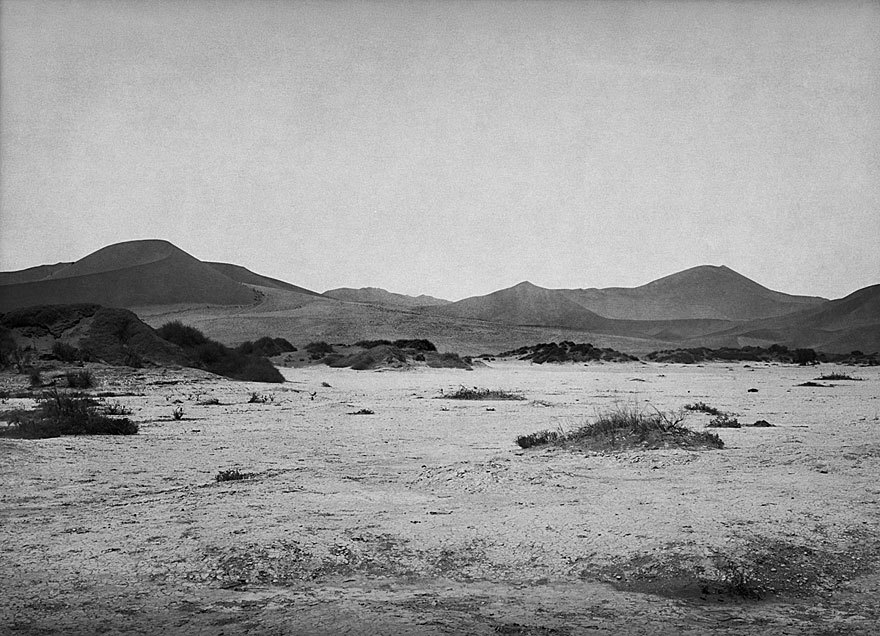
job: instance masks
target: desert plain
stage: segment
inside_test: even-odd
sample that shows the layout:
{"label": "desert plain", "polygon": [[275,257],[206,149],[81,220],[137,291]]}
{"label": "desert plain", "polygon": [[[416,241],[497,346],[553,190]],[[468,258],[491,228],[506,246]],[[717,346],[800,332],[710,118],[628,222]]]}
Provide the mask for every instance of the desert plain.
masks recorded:
{"label": "desert plain", "polygon": [[[427,368],[363,371],[315,366],[281,369],[287,382],[274,385],[230,381],[192,369],[128,369],[90,364],[105,400],[128,408],[141,430],[134,436],[67,437],[39,440],[0,439],[0,632],[11,634],[831,634],[876,634],[880,624],[880,369],[822,365],[814,367],[757,363],[686,365],[646,363],[537,365],[519,361],[490,361],[472,371]],[[602,412],[624,405],[667,411],[698,401],[735,415],[744,424],[766,419],[772,428],[715,429],[726,445],[720,450],[649,448],[591,453],[561,448],[519,448],[514,439],[537,430],[574,430]],[[468,401],[443,398],[461,386],[519,392],[523,401]],[[797,386],[827,373],[846,374],[858,380],[822,381],[823,387]],[[7,373],[2,388],[12,396],[27,380]],[[684,424],[703,431],[711,416],[695,411]],[[7,397],[3,409],[32,407],[32,398]],[[238,471],[246,479],[217,481],[222,471]]]}

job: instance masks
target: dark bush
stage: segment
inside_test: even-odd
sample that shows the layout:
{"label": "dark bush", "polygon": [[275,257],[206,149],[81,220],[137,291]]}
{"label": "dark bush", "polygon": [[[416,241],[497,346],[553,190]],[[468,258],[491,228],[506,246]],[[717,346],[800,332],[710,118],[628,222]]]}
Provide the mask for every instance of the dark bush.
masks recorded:
{"label": "dark bush", "polygon": [[322,341],[312,342],[306,345],[305,350],[311,354],[312,360],[316,354],[319,358],[326,354],[334,352],[333,347],[326,342]]}
{"label": "dark bush", "polygon": [[620,407],[599,416],[595,421],[569,433],[557,433],[545,431],[517,438],[517,442],[521,447],[524,442],[533,446],[551,444],[593,451],[617,450],[631,448],[657,449],[667,447],[711,449],[723,447],[723,441],[714,433],[693,431],[681,425],[684,415],[677,413],[646,413],[634,407]]}
{"label": "dark bush", "polygon": [[38,387],[42,386],[42,382],[41,369],[38,367],[33,367],[28,371],[29,380],[31,387]]}
{"label": "dark bush", "polygon": [[77,371],[68,371],[65,375],[68,387],[82,389],[91,388],[94,384],[94,378],[91,372],[85,368]]}
{"label": "dark bush", "polygon": [[436,346],[426,339],[400,339],[393,342],[393,346],[403,349],[411,349],[430,352],[437,351]]}
{"label": "dark bush", "polygon": [[816,352],[812,349],[796,349],[793,354],[793,362],[801,365],[816,364],[818,356]]}
{"label": "dark bush", "polygon": [[157,332],[165,339],[181,347],[190,359],[192,365],[203,370],[236,380],[261,382],[282,383],[285,379],[269,360],[264,357],[243,353],[237,349],[231,349],[220,343],[206,337],[198,330],[175,321],[162,326]]}
{"label": "dark bush", "polygon": [[266,336],[253,342],[247,341],[235,348],[237,352],[247,355],[255,355],[265,357],[271,357],[279,355],[283,353],[292,352],[298,350],[290,342],[283,338],[273,338]]}
{"label": "dark bush", "polygon": [[684,409],[691,411],[701,412],[706,413],[712,415],[721,415],[722,411],[703,402],[697,402],[692,404],[688,404],[684,406]]}
{"label": "dark bush", "polygon": [[[36,410],[17,412],[10,423],[14,424],[2,433],[7,436],[33,439],[71,435],[129,435],[138,433],[138,425],[125,418],[115,418],[107,416],[107,407],[103,407],[98,400],[79,393],[61,393],[54,390],[43,394],[39,399]],[[109,410],[118,411],[115,406]]]}
{"label": "dark bush", "polygon": [[361,340],[354,343],[356,347],[357,346],[367,349],[373,348],[379,346],[391,346],[392,342],[388,340],[380,339],[378,340]]}
{"label": "dark bush", "polygon": [[78,362],[81,358],[80,352],[76,347],[58,340],[53,343],[52,350],[52,355],[57,359],[64,362],[71,363]]}
{"label": "dark bush", "polygon": [[714,428],[742,428],[737,418],[722,413],[710,420],[707,426]]}
{"label": "dark bush", "polygon": [[231,469],[218,472],[218,474],[214,477],[216,482],[236,481],[241,480],[250,479],[255,476],[251,473],[245,473],[235,469]]}
{"label": "dark bush", "polygon": [[195,328],[184,324],[179,321],[173,321],[163,325],[157,330],[157,334],[162,338],[177,345],[185,350],[208,343],[208,339],[202,332]]}

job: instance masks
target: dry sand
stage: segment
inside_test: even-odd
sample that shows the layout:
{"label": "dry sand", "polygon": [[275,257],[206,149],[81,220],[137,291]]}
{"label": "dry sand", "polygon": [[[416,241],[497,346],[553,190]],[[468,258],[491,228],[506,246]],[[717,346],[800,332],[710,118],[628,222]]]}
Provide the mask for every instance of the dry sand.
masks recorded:
{"label": "dry sand", "polygon": [[[131,407],[142,431],[136,436],[0,441],[0,594],[0,633],[116,634],[875,634],[879,627],[880,369],[754,365],[543,365],[494,363],[476,371],[436,370],[365,372],[317,367],[285,370],[285,385],[240,384],[191,371],[97,371],[104,391],[132,391],[142,395],[110,398]],[[699,400],[736,413],[741,423],[767,419],[775,428],[719,429],[727,448],[713,451],[644,450],[597,456],[558,450],[519,450],[513,438],[545,428],[573,428],[608,406],[647,402],[663,410]],[[464,402],[433,398],[462,385],[522,391],[529,399],[519,402]],[[794,386],[830,371],[865,378],[825,389]],[[764,589],[761,601],[729,594],[737,575]],[[215,474],[228,468],[256,474],[251,479],[216,483]],[[247,403],[251,390],[272,397],[268,403]],[[695,414],[686,423],[701,430],[710,416]],[[33,404],[28,399],[8,399],[4,409]],[[178,422],[170,417],[179,399],[186,416]],[[6,375],[6,388],[22,380]],[[366,408],[375,415],[349,415]],[[198,405],[213,397],[220,405]]]}

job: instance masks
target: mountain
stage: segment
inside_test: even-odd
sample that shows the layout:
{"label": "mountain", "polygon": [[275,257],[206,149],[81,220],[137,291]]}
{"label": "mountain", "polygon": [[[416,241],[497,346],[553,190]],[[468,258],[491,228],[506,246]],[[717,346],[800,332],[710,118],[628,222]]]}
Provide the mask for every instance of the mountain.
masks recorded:
{"label": "mountain", "polygon": [[723,321],[713,324],[719,329],[725,326],[722,322],[739,321],[782,315],[822,304],[824,299],[789,295],[770,290],[725,267],[700,266],[668,276],[636,288],[576,289],[546,289],[527,282],[483,296],[473,297],[427,310],[432,313],[522,325],[537,325],[596,330],[612,333],[651,332],[653,337],[665,330],[675,338],[688,336],[688,327],[677,321]]}
{"label": "mountain", "polygon": [[880,351],[880,285],[874,285],[858,290],[843,298],[826,302],[819,306],[784,316],[751,321],[710,335],[698,341],[706,346],[728,346],[761,345],[777,343],[791,347],[808,348],[829,352],[846,353],[856,350],[867,352]]}
{"label": "mountain", "polygon": [[321,296],[319,293],[276,279],[257,274],[239,265],[215,262],[204,262],[222,274],[235,281],[248,285],[267,287],[289,291],[308,295]]}
{"label": "mountain", "polygon": [[22,281],[0,286],[0,311],[36,305],[92,303],[116,307],[131,307],[185,303],[202,303],[222,305],[245,305],[254,303],[258,295],[254,290],[200,261],[165,240],[140,240],[115,244],[101,249],[73,263],[8,273],[5,279]]}
{"label": "mountain", "polygon": [[724,266],[698,266],[659,279],[639,287],[621,288],[558,290],[572,300],[587,309],[607,318],[634,320],[675,320],[690,319],[749,320],[783,315],[822,304],[826,299],[815,297],[789,295],[771,290]]}
{"label": "mountain", "polygon": [[390,292],[380,288],[366,287],[357,289],[351,288],[338,288],[326,291],[322,295],[335,299],[350,302],[355,302],[397,307],[435,306],[448,304],[451,302],[426,295],[412,296]]}

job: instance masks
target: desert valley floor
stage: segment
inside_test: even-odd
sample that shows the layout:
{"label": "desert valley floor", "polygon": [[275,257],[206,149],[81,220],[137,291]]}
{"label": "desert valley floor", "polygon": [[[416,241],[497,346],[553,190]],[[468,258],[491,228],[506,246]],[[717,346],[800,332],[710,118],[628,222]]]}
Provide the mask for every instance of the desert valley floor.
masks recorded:
{"label": "desert valley floor", "polygon": [[[140,434],[121,437],[66,437],[44,440],[0,439],[0,632],[16,634],[841,634],[876,634],[880,618],[880,368],[751,364],[663,365],[532,365],[521,362],[491,362],[473,371],[426,369],[358,372],[321,366],[282,369],[288,382],[278,385],[233,382],[191,370],[128,370],[94,367],[102,391],[131,410]],[[773,428],[715,429],[725,442],[724,450],[630,450],[599,455],[544,448],[521,450],[514,438],[543,429],[573,429],[615,404],[674,409],[699,401],[733,413],[744,423],[767,419]],[[439,398],[462,385],[522,392],[523,401],[459,401]],[[796,386],[825,373],[846,373],[862,381],[828,381],[826,387]],[[233,469],[252,474],[249,479],[217,482],[218,472]],[[6,374],[1,379],[5,390],[23,388],[27,378]],[[702,431],[710,417],[694,412],[685,424]],[[33,400],[9,397],[2,409],[29,407]],[[266,401],[249,403],[253,391]]]}

